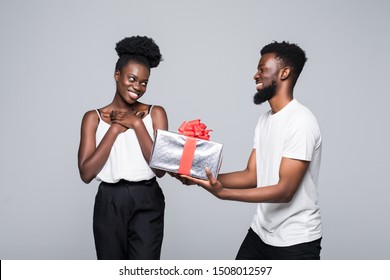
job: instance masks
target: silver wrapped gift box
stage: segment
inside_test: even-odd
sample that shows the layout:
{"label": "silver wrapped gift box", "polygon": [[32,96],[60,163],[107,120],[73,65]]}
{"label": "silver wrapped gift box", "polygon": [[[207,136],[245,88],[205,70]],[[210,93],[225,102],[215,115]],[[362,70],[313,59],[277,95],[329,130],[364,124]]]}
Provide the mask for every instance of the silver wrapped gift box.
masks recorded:
{"label": "silver wrapped gift box", "polygon": [[205,168],[208,167],[216,178],[217,177],[222,159],[222,151],[223,145],[219,143],[190,137],[180,134],[162,130],[157,130],[149,165],[152,168],[180,174],[183,174],[202,179],[207,179]]}

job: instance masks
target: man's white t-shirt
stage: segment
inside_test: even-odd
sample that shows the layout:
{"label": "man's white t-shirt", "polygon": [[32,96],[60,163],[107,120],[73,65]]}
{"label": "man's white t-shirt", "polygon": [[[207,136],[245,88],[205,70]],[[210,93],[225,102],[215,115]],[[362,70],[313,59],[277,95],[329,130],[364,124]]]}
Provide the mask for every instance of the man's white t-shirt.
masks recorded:
{"label": "man's white t-shirt", "polygon": [[251,227],[266,244],[283,247],[311,241],[321,238],[322,234],[322,227],[317,188],[321,157],[321,133],[315,116],[304,106],[294,99],[279,112],[274,114],[270,111],[260,116],[255,132],[254,145],[256,152],[257,186],[261,187],[278,184],[279,178],[279,169],[282,157],[310,161],[310,165],[303,179],[292,200],[288,203],[259,203]]}

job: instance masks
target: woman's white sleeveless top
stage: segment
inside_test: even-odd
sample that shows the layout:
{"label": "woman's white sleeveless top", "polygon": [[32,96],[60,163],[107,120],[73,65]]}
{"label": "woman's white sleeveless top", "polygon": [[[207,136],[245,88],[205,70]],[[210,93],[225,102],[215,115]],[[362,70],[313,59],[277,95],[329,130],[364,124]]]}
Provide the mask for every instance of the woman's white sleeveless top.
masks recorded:
{"label": "woman's white sleeveless top", "polygon": [[[97,174],[96,179],[99,181],[103,181],[109,183],[115,183],[122,179],[135,182],[144,180],[148,180],[156,176],[155,175],[144,158],[136,135],[134,129],[128,129],[123,133],[119,134],[113,145],[107,160],[101,171]],[[99,123],[96,132],[96,145],[98,146],[111,125],[103,121],[98,110],[97,111],[99,118]],[[149,114],[144,117],[143,121],[150,136],[153,140],[153,127],[151,115],[151,107]]]}

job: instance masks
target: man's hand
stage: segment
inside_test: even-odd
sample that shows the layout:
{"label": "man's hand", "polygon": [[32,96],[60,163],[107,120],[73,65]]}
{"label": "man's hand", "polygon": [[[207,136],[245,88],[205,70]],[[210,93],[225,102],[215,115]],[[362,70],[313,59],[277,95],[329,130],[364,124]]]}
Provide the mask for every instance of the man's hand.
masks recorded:
{"label": "man's hand", "polygon": [[[167,172],[170,176],[175,178],[180,181],[183,185],[194,185],[195,183],[191,181],[186,178],[183,177],[186,175],[182,175],[175,173],[171,172]],[[191,178],[190,176],[189,178]]]}
{"label": "man's hand", "polygon": [[224,191],[224,189],[222,185],[213,175],[209,168],[206,167],[205,170],[208,180],[204,180],[184,175],[180,175],[181,178],[185,180],[185,182],[189,182],[193,184],[196,184],[202,187],[211,193],[215,196],[221,199]]}

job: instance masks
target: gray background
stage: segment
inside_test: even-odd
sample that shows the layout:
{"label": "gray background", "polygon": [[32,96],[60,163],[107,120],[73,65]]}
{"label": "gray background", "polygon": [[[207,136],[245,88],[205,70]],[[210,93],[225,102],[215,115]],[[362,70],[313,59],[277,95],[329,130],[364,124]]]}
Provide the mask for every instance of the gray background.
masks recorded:
{"label": "gray background", "polygon": [[[113,73],[116,60],[115,43],[124,37],[139,34],[153,37],[160,47],[165,60],[152,73],[148,90],[142,101],[164,106],[169,116],[170,130],[176,131],[182,121],[200,117],[212,130],[212,140],[225,144],[222,172],[244,169],[252,147],[254,130],[258,116],[269,108],[267,103],[259,107],[251,103],[255,87],[253,79],[262,46],[274,40],[287,40],[298,43],[307,53],[309,59],[295,90],[295,97],[314,112],[321,126],[324,144],[319,188],[324,228],[322,259],[390,259],[388,236],[390,227],[388,198],[390,194],[388,165],[389,119],[387,112],[389,96],[386,86],[390,64],[389,16],[390,1],[211,1],[207,0],[187,1],[42,1],[0,0],[0,80],[2,128],[1,132],[0,241],[0,259],[95,259],[92,229],[92,210],[98,182],[86,185],[80,180],[77,167],[77,154],[81,118],[87,110],[106,105],[112,100],[115,88]],[[255,210],[255,204],[220,201],[198,187],[185,187],[167,175],[160,182],[166,197],[166,223],[162,259],[233,259],[250,224]]]}

